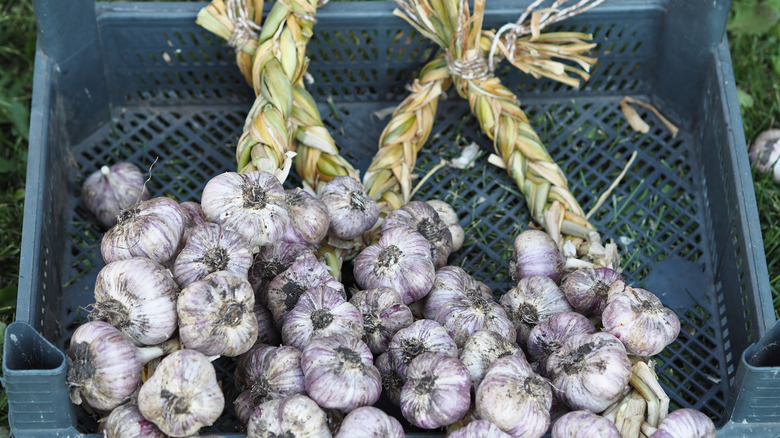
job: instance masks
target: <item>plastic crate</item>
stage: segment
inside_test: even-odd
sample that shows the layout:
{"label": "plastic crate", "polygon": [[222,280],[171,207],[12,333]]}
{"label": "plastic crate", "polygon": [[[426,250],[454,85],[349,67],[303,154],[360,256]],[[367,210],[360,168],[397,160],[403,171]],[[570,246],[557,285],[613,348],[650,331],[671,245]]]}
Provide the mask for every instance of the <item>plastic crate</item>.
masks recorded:
{"label": "plastic crate", "polygon": [[[633,150],[639,154],[627,177],[592,220],[605,236],[619,241],[628,280],[653,291],[682,318],[680,339],[658,356],[658,374],[675,407],[694,407],[714,418],[723,436],[780,436],[780,384],[778,363],[745,351],[760,339],[768,345],[780,338],[779,327],[764,335],[775,321],[752,183],[724,27],[730,3],[705,0],[609,0],[602,5],[557,27],[593,33],[600,62],[581,91],[546,80],[535,80],[506,67],[501,70],[505,82],[517,93],[535,128],[568,176],[575,196],[587,210],[621,170]],[[253,97],[234,64],[232,50],[193,22],[196,12],[206,3],[93,3],[89,0],[68,1],[38,0],[35,5],[40,27],[36,62],[17,319],[7,330],[3,366],[12,432],[18,437],[76,436],[94,431],[94,420],[68,402],[63,352],[74,329],[84,321],[97,272],[103,265],[99,250],[101,232],[79,201],[83,178],[107,162],[130,161],[145,169],[158,157],[149,186],[152,195],[196,201],[208,177],[234,169],[234,147]],[[332,2],[318,10],[314,36],[309,46],[312,93],[343,154],[363,172],[373,155],[384,124],[371,113],[398,103],[417,70],[437,53],[433,45],[392,14],[393,2]],[[505,172],[488,164],[484,153],[470,169],[441,168],[425,185],[416,197],[445,199],[456,207],[466,232],[466,243],[450,260],[501,293],[511,287],[507,266],[513,237],[530,223],[526,205]],[[491,151],[463,100],[453,96],[440,104],[433,136],[418,158],[417,173],[422,174],[472,141]],[[626,94],[651,102],[682,129],[675,138],[648,112],[641,113],[654,127],[645,135],[630,131],[618,107]],[[484,22],[492,28],[516,19],[531,0],[490,0]],[[229,401],[226,412],[209,432],[228,434],[237,433]],[[217,362],[224,388],[231,388],[231,361]],[[426,434],[410,429],[410,437]]]}

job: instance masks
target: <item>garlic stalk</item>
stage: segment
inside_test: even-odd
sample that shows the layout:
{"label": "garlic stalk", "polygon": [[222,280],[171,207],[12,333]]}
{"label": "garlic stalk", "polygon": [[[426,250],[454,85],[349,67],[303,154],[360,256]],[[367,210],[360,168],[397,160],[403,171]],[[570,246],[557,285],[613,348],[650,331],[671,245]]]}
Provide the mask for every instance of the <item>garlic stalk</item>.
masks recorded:
{"label": "garlic stalk", "polygon": [[83,183],[81,197],[84,204],[89,211],[95,215],[101,225],[106,228],[113,227],[117,222],[117,217],[121,211],[141,201],[149,199],[149,194],[145,187],[145,179],[139,168],[131,163],[121,162],[110,166],[105,165],[87,177]]}
{"label": "garlic stalk", "polygon": [[353,295],[349,302],[359,310],[362,316],[363,326],[363,337],[373,354],[380,354],[386,351],[393,336],[399,330],[412,324],[414,320],[410,309],[403,303],[399,294],[391,288],[378,288],[360,291]]}
{"label": "garlic stalk", "polygon": [[412,201],[399,208],[388,213],[381,225],[382,234],[394,228],[404,227],[410,228],[420,233],[429,243],[432,261],[436,269],[443,267],[447,264],[447,258],[453,249],[452,236],[446,224],[442,221],[434,208],[425,202],[421,201]]}
{"label": "garlic stalk", "polygon": [[281,330],[283,343],[302,350],[312,339],[339,334],[354,336],[359,338],[363,336],[363,320],[359,310],[343,298],[339,291],[324,285],[319,285],[309,289],[301,295],[295,307],[289,311],[283,321]]}
{"label": "garlic stalk", "polygon": [[455,357],[442,356],[432,353],[423,353],[415,358],[408,366],[406,374],[407,379],[401,391],[401,408],[404,418],[416,426],[426,429],[435,429],[452,423],[466,414],[470,405],[470,392],[471,382],[467,370],[460,360]]}
{"label": "garlic stalk", "polygon": [[183,288],[191,283],[217,271],[226,271],[243,278],[247,278],[249,269],[253,260],[251,248],[246,240],[242,235],[223,228],[219,225],[214,223],[205,223],[190,230],[187,242],[176,258],[173,267],[174,278],[179,286]]}

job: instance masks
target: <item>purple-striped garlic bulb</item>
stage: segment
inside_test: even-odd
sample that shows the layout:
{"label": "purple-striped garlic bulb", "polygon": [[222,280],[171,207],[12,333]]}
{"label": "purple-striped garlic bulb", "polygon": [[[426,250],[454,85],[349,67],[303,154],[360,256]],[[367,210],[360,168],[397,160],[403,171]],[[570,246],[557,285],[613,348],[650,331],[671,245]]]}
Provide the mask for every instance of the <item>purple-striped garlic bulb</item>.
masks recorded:
{"label": "purple-striped garlic bulb", "polygon": [[95,302],[90,313],[90,319],[105,321],[116,327],[126,335],[137,345],[155,345],[169,339],[177,328],[176,301],[179,290],[169,270],[158,263],[146,258],[135,257],[110,263],[100,270],[96,279],[94,291]]}
{"label": "purple-striped garlic bulb", "polygon": [[352,411],[344,417],[339,430],[334,438],[404,438],[405,434],[402,426],[398,420],[377,408],[369,406],[363,406]]}
{"label": "purple-striped garlic bulb", "polygon": [[233,357],[245,352],[251,348],[258,336],[258,324],[253,312],[254,304],[254,294],[248,280],[224,271],[218,271],[190,284],[181,291],[177,304],[177,311],[179,319],[179,336],[186,347],[210,356],[219,355]]}
{"label": "purple-striped garlic bulb", "polygon": [[386,397],[396,406],[400,406],[400,398],[401,388],[403,387],[404,381],[397,373],[395,364],[392,357],[389,352],[385,352],[376,357],[374,364],[380,372],[383,390]]}
{"label": "purple-striped garlic bulb", "polygon": [[426,319],[435,319],[438,312],[442,305],[457,298],[472,297],[482,297],[488,299],[492,298],[492,292],[488,286],[481,282],[476,280],[460,267],[454,266],[445,266],[436,271],[434,283],[430,293],[426,296],[424,300],[423,314]]}
{"label": "purple-striped garlic bulb", "polygon": [[458,429],[446,436],[449,438],[512,438],[510,435],[503,431],[496,425],[486,420],[474,420],[464,427]]}
{"label": "purple-striped garlic bulb", "polygon": [[517,344],[510,342],[505,338],[492,331],[486,330],[479,330],[468,339],[460,350],[459,358],[464,364],[468,370],[473,386],[476,389],[483,378],[488,368],[498,359],[505,356],[515,355],[524,357],[524,353]]}
{"label": "purple-striped garlic bulb", "polygon": [[429,243],[431,258],[436,269],[443,267],[447,264],[447,259],[453,248],[452,236],[447,226],[440,218],[435,209],[424,201],[411,201],[399,208],[388,213],[381,225],[382,234],[392,229],[402,227],[414,230],[421,234]]}
{"label": "purple-striped garlic bulb", "polygon": [[106,417],[104,424],[104,437],[109,438],[166,438],[166,436],[155,424],[143,417],[137,405],[133,403],[127,403],[112,410],[110,414]]}
{"label": "purple-striped garlic bulb", "polygon": [[185,220],[184,223],[184,231],[182,239],[182,247],[186,242],[193,227],[205,225],[208,221],[199,203],[194,201],[187,201],[179,204],[181,210],[184,215]]}
{"label": "purple-striped garlic bulb", "polygon": [[527,350],[532,361],[539,362],[540,374],[546,375],[546,366],[547,358],[554,352],[560,349],[565,341],[572,336],[582,334],[588,335],[596,332],[595,328],[588,318],[576,312],[560,312],[535,326],[530,332],[527,343]]}
{"label": "purple-striped garlic bulb", "polygon": [[355,306],[362,315],[363,333],[364,340],[374,354],[380,354],[386,351],[391,340],[397,331],[412,324],[414,320],[410,308],[403,303],[399,294],[393,289],[382,287],[380,288],[359,291],[353,295],[349,302]]}
{"label": "purple-striped garlic bulb", "polygon": [[258,406],[249,421],[247,429],[247,438],[289,437],[304,438],[331,438],[333,434],[329,431],[325,412],[313,400],[304,395],[295,395],[282,399],[270,400]]}
{"label": "purple-striped garlic bulb", "polygon": [[409,326],[398,331],[391,340],[388,350],[396,367],[397,373],[402,379],[406,379],[407,366],[419,355],[427,352],[452,357],[458,357],[458,348],[454,341],[443,327],[438,322],[424,319],[416,321]]}
{"label": "purple-striped garlic bulb", "polygon": [[363,289],[370,289],[382,287],[387,287],[395,290],[400,294],[404,304],[408,304],[427,295],[433,285],[435,272],[427,240],[419,233],[408,228],[395,228],[383,233],[377,243],[366,248],[358,254],[354,261],[354,274],[357,284]]}
{"label": "purple-striped garlic bulb", "polygon": [[217,381],[215,369],[207,357],[195,350],[185,349],[173,353],[165,357],[152,375],[142,386],[138,393],[138,406],[143,416],[157,425],[159,429],[168,435],[177,437],[193,435],[201,428],[213,424],[224,410],[225,399]]}
{"label": "purple-striped garlic bulb", "polygon": [[415,358],[408,366],[406,376],[407,380],[402,388],[400,401],[402,414],[409,422],[418,427],[426,429],[435,429],[452,423],[466,414],[469,409],[471,400],[470,391],[471,383],[467,369],[457,357],[442,356],[432,353],[423,353]]}
{"label": "purple-striped garlic bulb", "polygon": [[551,432],[551,438],[595,437],[612,438],[621,438],[621,435],[616,426],[615,423],[604,417],[587,410],[575,410],[567,413],[563,415],[554,422]]}
{"label": "purple-striped garlic bulb", "polygon": [[334,278],[327,267],[322,263],[311,253],[307,253],[297,259],[285,270],[274,278],[269,285],[267,291],[267,299],[268,307],[271,312],[278,327],[281,327],[286,314],[294,308],[300,297],[306,290],[319,285],[325,285],[343,293],[342,298],[346,299],[343,285]]}
{"label": "purple-striped garlic bulb", "polygon": [[293,309],[289,311],[283,321],[281,331],[283,343],[302,350],[312,339],[339,334],[354,336],[359,338],[363,336],[363,322],[362,317],[358,309],[344,299],[339,291],[325,285],[319,285],[309,289],[301,295]]}
{"label": "purple-striped garlic bulb", "polygon": [[206,216],[209,220],[238,233],[245,237],[253,251],[262,246],[278,240],[284,235],[289,223],[289,215],[284,206],[284,190],[280,182],[273,174],[261,171],[254,171],[246,173],[227,172],[216,176],[207,182],[202,192],[201,205]]}
{"label": "purple-striped garlic bulb", "polygon": [[301,366],[301,352],[293,346],[284,346],[256,345],[251,350],[239,356],[234,375],[234,383],[240,391],[249,393],[251,401],[256,406],[273,399],[280,399],[299,394],[305,394],[304,376]]}
{"label": "purple-striped garlic bulb", "polygon": [[708,416],[696,410],[688,408],[682,408],[669,413],[660,423],[656,431],[651,434],[649,438],[670,438],[685,437],[708,438],[715,438],[717,434],[714,423]]}
{"label": "purple-striped garlic bulb", "polygon": [[149,199],[149,194],[145,187],[145,179],[139,168],[131,163],[122,162],[109,166],[105,165],[87,177],[83,183],[81,198],[88,210],[94,214],[101,225],[107,229],[117,224],[117,217],[121,211],[141,201]]}
{"label": "purple-striped garlic bulb", "polygon": [[184,230],[185,216],[181,210],[178,203],[166,197],[159,197],[137,203],[125,209],[118,215],[116,224],[104,234],[101,243],[101,254],[106,263],[137,257],[146,257],[165,266],[173,258],[179,249]]}
{"label": "purple-striped garlic bulb", "polygon": [[452,250],[457,251],[462,247],[465,237],[464,229],[459,225],[459,219],[455,210],[450,204],[440,200],[427,200],[426,202],[436,211],[442,221],[449,229],[452,239]]}
{"label": "purple-striped garlic bulb", "polygon": [[371,198],[359,181],[349,176],[337,176],[330,180],[323,188],[321,195],[321,199],[327,210],[330,218],[330,233],[337,238],[344,240],[350,240],[357,237],[374,226],[379,217],[379,209],[375,200]]}
{"label": "purple-striped garlic bulb", "polygon": [[521,345],[526,345],[530,330],[536,325],[548,319],[554,314],[573,310],[566,298],[554,281],[545,276],[531,276],[522,278],[518,281],[517,286],[512,288],[503,295],[499,301],[504,308],[510,320],[514,323],[517,334],[517,342]]}
{"label": "purple-striped garlic bulb", "polygon": [[545,276],[556,282],[563,272],[566,259],[559,251],[555,242],[546,232],[538,230],[525,230],[516,237],[513,244],[513,254],[510,264],[510,271],[517,280],[531,276]]}
{"label": "purple-striped garlic bulb", "polygon": [[611,334],[603,332],[587,335],[575,335],[567,339],[560,348],[548,357],[546,371],[551,381],[557,398],[563,401],[573,409],[586,409],[596,413],[601,412],[623,395],[623,391],[631,376],[631,363],[621,342]]}
{"label": "purple-striped garlic bulb", "polygon": [[256,344],[278,345],[282,342],[280,333],[276,326],[271,312],[263,305],[256,300],[253,308],[253,312],[257,321],[258,329],[258,334]]}
{"label": "purple-striped garlic bulb", "polygon": [[651,356],[659,353],[676,339],[680,330],[680,321],[676,314],[670,309],[664,306],[656,296],[647,290],[628,286],[622,281],[615,281],[610,288],[607,303],[602,314],[602,322],[605,331],[617,337],[623,344],[628,352],[640,356]]}
{"label": "purple-striped garlic bulb", "polygon": [[475,402],[476,410],[480,418],[490,421],[512,436],[519,436],[537,438],[545,434],[550,424],[550,412],[553,396],[550,384],[547,380],[533,372],[531,365],[521,356],[511,355],[497,359],[488,369],[482,381],[477,388]]}
{"label": "purple-striped garlic bulb", "polygon": [[251,249],[247,241],[242,235],[226,229],[215,223],[207,223],[191,229],[185,246],[176,257],[173,267],[174,278],[182,289],[191,283],[217,271],[226,271],[243,278],[247,278],[248,272],[253,260]]}
{"label": "purple-striped garlic bulb", "polygon": [[461,349],[472,335],[479,330],[490,330],[500,335],[510,342],[516,342],[516,332],[513,324],[500,304],[491,298],[478,297],[467,297],[455,299],[442,305],[437,314],[436,320],[445,328],[450,336],[454,339],[457,346]]}
{"label": "purple-striped garlic bulb", "polygon": [[267,287],[272,280],[291,266],[297,259],[305,254],[314,255],[310,247],[302,244],[278,241],[269,244],[260,248],[254,257],[253,263],[248,273],[248,278],[255,292],[257,298],[264,306],[268,306],[267,293]]}
{"label": "purple-striped garlic bulb", "polygon": [[301,363],[305,380],[305,387],[309,396],[324,408],[338,409],[347,412],[362,406],[374,405],[381,393],[381,377],[379,371],[373,364],[373,357],[367,345],[357,337],[340,334],[313,340],[303,349]]}
{"label": "purple-striped garlic bulb", "polygon": [[285,190],[284,205],[288,212],[290,217],[289,225],[282,239],[284,241],[312,245],[318,244],[326,237],[330,224],[330,219],[325,205],[318,199],[300,188]]}
{"label": "purple-striped garlic bulb", "polygon": [[568,301],[575,310],[584,315],[593,315],[600,316],[607,302],[608,294],[611,285],[616,281],[623,281],[623,277],[617,272],[609,268],[604,267],[600,268],[582,267],[568,274],[560,284],[560,288],[564,293]]}

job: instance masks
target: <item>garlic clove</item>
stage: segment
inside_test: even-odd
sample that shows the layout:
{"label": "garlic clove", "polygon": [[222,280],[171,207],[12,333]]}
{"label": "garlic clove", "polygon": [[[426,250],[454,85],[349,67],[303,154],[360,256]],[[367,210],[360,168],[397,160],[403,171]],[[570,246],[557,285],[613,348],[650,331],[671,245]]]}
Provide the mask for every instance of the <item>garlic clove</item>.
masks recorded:
{"label": "garlic clove", "polygon": [[321,199],[327,210],[330,218],[330,233],[342,240],[352,240],[371,228],[379,218],[379,209],[376,201],[369,196],[360,182],[354,178],[347,176],[337,176],[330,180],[323,188],[321,195]]}
{"label": "garlic clove", "polygon": [[105,165],[87,177],[83,183],[81,197],[82,201],[88,210],[95,215],[99,223],[105,228],[113,227],[117,222],[117,216],[125,209],[139,202],[149,199],[149,194],[145,187],[145,178],[138,167],[131,163],[121,162],[110,166]]}
{"label": "garlic clove", "polygon": [[598,268],[584,267],[576,270],[567,275],[561,283],[560,288],[564,293],[568,301],[576,311],[585,315],[595,315],[600,316],[606,304],[610,286],[616,281],[623,281],[623,277],[617,272],[608,268]]}
{"label": "garlic clove", "polygon": [[566,259],[561,255],[555,242],[547,233],[539,230],[525,230],[516,237],[513,244],[513,257],[512,259],[518,280],[529,276],[548,276],[552,281],[557,281],[564,269]]}
{"label": "garlic clove", "polygon": [[464,427],[458,429],[446,436],[449,438],[511,438],[511,436],[503,431],[494,424],[485,420],[474,420]]}
{"label": "garlic clove", "polygon": [[407,370],[407,379],[401,391],[401,409],[404,417],[415,426],[427,429],[435,429],[452,423],[466,414],[470,406],[470,392],[471,382],[467,370],[460,360],[455,357],[443,356],[432,353],[423,353],[411,361]]}
{"label": "garlic clove", "polygon": [[568,312],[573,310],[562,291],[558,287],[549,277],[536,275],[521,278],[518,282],[516,287],[512,288],[503,295],[499,301],[506,311],[508,317],[514,323],[517,334],[517,342],[521,345],[526,345],[531,329],[536,325],[548,319],[553,315],[560,312]]}
{"label": "garlic clove", "polygon": [[452,357],[458,357],[458,348],[455,342],[438,322],[426,319],[413,322],[410,326],[400,330],[394,335],[388,347],[388,351],[392,357],[398,376],[405,380],[407,368],[414,358],[426,352]]}
{"label": "garlic clove", "polygon": [[459,298],[470,297],[482,297],[488,299],[492,299],[492,292],[488,286],[483,283],[476,280],[460,267],[454,266],[446,266],[436,270],[433,287],[424,300],[423,316],[428,319],[435,319],[440,307],[446,303]]}
{"label": "garlic clove", "polygon": [[378,288],[359,291],[353,295],[350,302],[361,312],[363,328],[363,339],[374,354],[380,354],[386,351],[393,336],[397,331],[412,324],[414,320],[410,309],[402,301],[400,296],[395,290],[388,288]]}
{"label": "garlic clove", "polygon": [[179,286],[183,288],[191,283],[217,271],[226,271],[246,279],[253,260],[251,249],[245,238],[239,234],[222,228],[219,224],[208,223],[192,228],[186,244],[176,258],[173,267],[174,278]]}
{"label": "garlic clove", "polygon": [[341,334],[358,337],[363,337],[363,320],[360,312],[355,306],[344,300],[339,291],[324,285],[320,285],[309,289],[301,295],[296,305],[286,316],[283,321],[281,330],[283,343],[297,348],[302,349],[313,339],[337,334]]}
{"label": "garlic clove", "polygon": [[425,202],[421,201],[412,201],[391,212],[385,218],[381,225],[382,234],[392,229],[401,227],[410,228],[418,232],[429,242],[432,260],[436,269],[446,266],[447,259],[453,248],[452,236],[446,224],[440,218],[435,209]]}
{"label": "garlic clove", "polygon": [[459,358],[464,364],[468,370],[473,385],[475,389],[482,380],[487,370],[498,358],[511,355],[524,356],[523,352],[518,345],[510,342],[505,338],[492,331],[486,330],[478,330],[465,343],[459,352]]}
{"label": "garlic clove", "polygon": [[304,395],[296,395],[284,399],[272,400],[264,403],[257,407],[250,420],[247,429],[247,438],[264,438],[272,436],[281,437],[312,438],[331,438],[331,434],[328,428],[326,416],[322,409],[311,399]]}
{"label": "garlic clove", "polygon": [[159,429],[170,436],[182,437],[195,434],[200,428],[214,423],[221,414],[224,408],[225,400],[217,380],[215,369],[206,356],[194,350],[186,349],[175,352],[164,358],[154,373],[142,386],[138,394],[138,406],[144,417],[156,424]]}
{"label": "garlic clove", "polygon": [[330,219],[325,205],[318,199],[300,188],[285,190],[284,205],[288,212],[290,217],[290,223],[282,239],[283,241],[311,245],[319,244],[326,237],[330,224]]}
{"label": "garlic clove", "polygon": [[609,438],[620,438],[621,435],[613,422],[604,417],[587,410],[577,410],[565,414],[558,419],[553,425],[551,432],[552,438],[568,438],[580,436],[587,436]]}
{"label": "garlic clove", "polygon": [[584,316],[575,312],[561,312],[552,316],[547,320],[542,322],[533,328],[530,332],[527,343],[527,350],[530,358],[534,361],[539,363],[541,374],[545,376],[547,358],[554,352],[560,349],[566,340],[573,335],[584,334],[586,335],[595,333],[596,330],[592,323]]}
{"label": "garlic clove", "polygon": [[137,405],[133,403],[127,403],[112,410],[105,420],[103,433],[106,438],[166,438],[165,434],[153,423],[143,417]]}
{"label": "garlic clove", "polygon": [[369,406],[365,406],[356,409],[347,414],[343,420],[338,432],[334,438],[369,438],[373,437],[380,438],[402,438],[406,436],[402,426],[398,420],[390,416],[383,411],[377,408]]}

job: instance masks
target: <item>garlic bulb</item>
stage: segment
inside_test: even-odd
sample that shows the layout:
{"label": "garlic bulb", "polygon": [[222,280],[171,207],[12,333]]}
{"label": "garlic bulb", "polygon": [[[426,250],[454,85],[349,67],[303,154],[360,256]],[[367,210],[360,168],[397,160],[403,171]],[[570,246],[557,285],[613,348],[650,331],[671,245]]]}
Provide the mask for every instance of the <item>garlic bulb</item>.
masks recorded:
{"label": "garlic bulb", "polygon": [[246,390],[238,394],[233,402],[234,411],[242,429],[245,430],[254,412],[256,407],[252,400],[252,396],[250,391]]}
{"label": "garlic bulb", "polygon": [[410,309],[403,303],[399,294],[391,288],[378,288],[356,292],[349,301],[359,310],[362,316],[363,332],[363,338],[374,354],[380,354],[387,350],[390,340],[397,331],[412,324],[414,320]]}
{"label": "garlic bulb", "polygon": [[249,422],[247,429],[247,438],[291,437],[300,438],[331,438],[332,436],[328,428],[325,413],[312,399],[303,395],[297,395],[286,398],[268,401],[257,407]]}
{"label": "garlic bulb", "polygon": [[330,220],[327,209],[321,201],[305,191],[299,188],[285,190],[284,205],[289,214],[290,222],[282,240],[289,242],[313,245],[320,243],[327,234],[330,224]]}
{"label": "garlic bulb", "polygon": [[94,293],[95,300],[90,315],[91,319],[107,321],[125,334],[137,345],[152,345],[160,343],[171,337],[177,327],[176,302],[179,290],[169,270],[161,265],[147,258],[136,257],[109,263],[100,270],[96,279]]}
{"label": "garlic bulb", "polygon": [[754,140],[749,149],[749,157],[751,164],[755,165],[756,170],[761,173],[772,173],[775,184],[780,184],[780,166],[775,165],[780,157],[780,129],[769,129],[760,133]]}
{"label": "garlic bulb", "polygon": [[401,296],[404,304],[408,304],[425,296],[431,289],[435,276],[435,270],[433,265],[427,240],[417,232],[407,228],[395,228],[382,234],[377,244],[369,246],[359,253],[354,261],[354,274],[357,284],[363,289],[386,287],[396,290]]}
{"label": "garlic bulb", "polygon": [[177,311],[179,319],[179,334],[182,341],[187,348],[196,350],[206,355],[236,356],[248,350],[254,344],[258,334],[258,325],[253,312],[254,302],[254,294],[247,280],[224,271],[218,271],[190,284],[181,291],[177,304]]}
{"label": "garlic bulb", "polygon": [[145,257],[164,265],[173,258],[178,250],[184,231],[185,216],[176,202],[168,198],[160,197],[140,202],[124,210],[118,215],[117,224],[107,231],[103,236],[101,244],[101,254],[106,263],[122,260],[134,257]]}
{"label": "garlic bulb", "polygon": [[385,218],[381,226],[382,234],[392,229],[401,227],[410,228],[418,232],[429,242],[432,261],[436,269],[443,267],[447,264],[447,259],[453,248],[452,236],[447,226],[440,218],[435,209],[425,202],[421,201],[411,201],[398,209],[391,211]]}
{"label": "garlic bulb", "polygon": [[563,294],[553,280],[544,276],[529,276],[519,280],[516,287],[512,288],[498,300],[506,311],[509,318],[515,325],[517,333],[517,342],[521,345],[526,345],[530,330],[536,325],[548,319],[553,315],[560,312],[568,312],[573,310]]}
{"label": "garlic bulb", "polygon": [[186,245],[176,257],[173,268],[174,277],[177,283],[182,288],[197,280],[201,279],[207,275],[217,271],[226,271],[243,278],[247,278],[248,272],[253,260],[251,249],[245,238],[239,234],[222,228],[219,224],[207,223],[191,229]]}
{"label": "garlic bulb", "polygon": [[584,267],[576,270],[567,275],[561,283],[560,288],[564,293],[569,302],[576,311],[586,315],[595,315],[600,316],[607,302],[607,294],[611,285],[616,281],[623,281],[623,277],[615,271],[609,268],[598,268]]}
{"label": "garlic bulb", "polygon": [[207,182],[202,193],[201,205],[206,216],[209,220],[240,234],[246,238],[254,252],[259,247],[278,240],[283,236],[289,224],[289,215],[284,206],[284,190],[280,182],[273,174],[261,171],[254,171],[243,174],[228,172],[216,176]]}
{"label": "garlic bulb", "polygon": [[131,403],[127,403],[112,410],[110,414],[105,419],[103,435],[107,438],[166,438],[164,433],[153,423],[142,416],[136,404]]}
{"label": "garlic bulb", "polygon": [[561,348],[550,355],[547,361],[547,374],[550,378],[557,397],[574,409],[586,409],[599,414],[621,396],[631,376],[631,364],[622,343],[612,335],[600,331],[590,335],[576,335],[566,339]]}
{"label": "garlic bulb", "polygon": [[403,438],[405,435],[403,428],[399,421],[377,408],[369,406],[364,406],[351,411],[343,420],[339,431],[334,438]]}
{"label": "garlic bulb", "polygon": [[290,267],[294,261],[305,254],[315,255],[307,245],[278,241],[262,247],[255,255],[253,262],[248,274],[248,278],[255,292],[256,296],[264,306],[268,306],[267,297],[267,289],[268,285],[275,277],[283,272]]}
{"label": "garlic bulb", "polygon": [[641,356],[650,356],[660,353],[664,348],[675,340],[680,330],[680,320],[672,310],[664,306],[656,296],[647,290],[627,286],[622,280],[613,283],[609,291],[607,303],[602,314],[602,321],[605,331],[614,335],[623,343],[629,353]]}
{"label": "garlic bulb", "polygon": [[190,232],[194,227],[206,224],[208,221],[199,203],[192,201],[188,201],[179,204],[181,210],[184,215],[185,220],[184,225],[184,231],[182,239],[182,246],[186,243]]}
{"label": "garlic bulb", "polygon": [[287,313],[294,308],[302,294],[310,288],[320,285],[324,285],[343,293],[342,297],[346,300],[346,294],[341,283],[336,280],[325,265],[319,262],[312,253],[307,253],[297,259],[285,270],[271,281],[267,289],[267,297],[268,307],[271,312],[278,327],[282,327],[283,319]]}
{"label": "garlic bulb", "polygon": [[491,364],[501,357],[512,355],[524,357],[523,353],[519,346],[510,342],[505,338],[492,331],[486,330],[479,330],[474,333],[465,343],[460,351],[459,358],[467,368],[473,385],[476,388],[482,380],[487,370]]}
{"label": "garlic bulb", "polygon": [[296,348],[289,346],[282,346],[258,345],[239,357],[234,376],[234,385],[243,392],[249,392],[251,400],[255,406],[273,399],[281,399],[298,394],[305,394],[304,377],[301,365],[301,352]]}
{"label": "garlic bulb", "polygon": [[343,298],[339,291],[323,284],[309,289],[301,295],[296,305],[285,317],[281,329],[283,343],[297,348],[302,349],[313,339],[337,334],[341,334],[358,337],[363,337],[363,322],[362,317],[358,309]]}
{"label": "garlic bulb", "polygon": [[438,322],[424,319],[416,321],[409,326],[398,331],[391,340],[388,350],[396,367],[397,374],[405,380],[408,365],[419,355],[427,352],[452,357],[458,357],[458,347],[442,326]]}
{"label": "garlic bulb", "polygon": [[688,408],[682,408],[674,411],[670,413],[662,420],[657,429],[649,438],[672,438],[685,437],[708,438],[715,438],[717,434],[715,426],[710,418],[706,415],[696,410]]}
{"label": "garlic bulb", "polygon": [[348,412],[358,407],[373,405],[379,398],[381,391],[381,379],[379,371],[373,364],[373,357],[367,345],[357,337],[340,334],[313,340],[303,349],[301,363],[305,380],[305,387],[308,394],[320,406]]}
{"label": "garlic bulb", "polygon": [[87,177],[83,184],[81,197],[84,204],[89,211],[95,215],[101,225],[106,228],[114,226],[121,211],[141,201],[149,199],[149,194],[145,187],[145,179],[139,168],[132,163],[120,162],[109,167],[105,165]]}
{"label": "garlic bulb", "polygon": [[541,374],[546,375],[546,362],[550,354],[560,349],[565,341],[572,336],[580,334],[592,334],[596,332],[595,328],[588,318],[576,312],[561,312],[556,314],[534,327],[530,332],[527,344],[527,350],[531,359],[539,363]]}
{"label": "garlic bulb", "polygon": [[458,347],[462,348],[472,335],[479,330],[490,330],[500,335],[510,342],[515,342],[516,334],[513,323],[509,319],[502,306],[491,298],[479,297],[459,298],[444,304],[437,313],[436,319],[447,331]]}
{"label": "garlic bulb", "polygon": [[401,392],[401,411],[406,419],[416,426],[426,429],[435,429],[452,423],[466,414],[470,405],[470,390],[471,384],[468,372],[463,364],[455,357],[442,356],[432,353],[423,353],[415,358],[408,366],[405,383]]}
{"label": "garlic bulb", "polygon": [[458,429],[446,436],[449,438],[511,438],[511,436],[503,431],[491,422],[484,420],[474,420],[464,427]]}
{"label": "garlic bulb", "polygon": [[513,252],[512,263],[514,263],[514,270],[518,280],[530,276],[546,276],[555,281],[557,281],[563,271],[566,260],[560,253],[555,242],[547,233],[539,230],[526,230],[519,234],[515,239],[513,245]]}
{"label": "garlic bulb", "polygon": [[437,200],[427,200],[426,202],[436,211],[440,219],[445,223],[449,230],[452,238],[452,250],[457,251],[462,247],[465,237],[464,230],[459,224],[459,219],[456,212],[451,205],[443,201]]}
{"label": "garlic bulb", "polygon": [[569,412],[561,416],[553,425],[551,432],[551,438],[601,437],[606,438],[621,438],[621,435],[613,422],[606,418],[587,410],[579,410]]}
{"label": "garlic bulb", "polygon": [[435,319],[439,309],[445,303],[450,302],[458,298],[469,297],[482,297],[488,299],[492,299],[492,292],[488,286],[483,283],[476,280],[460,267],[454,266],[446,266],[436,270],[434,283],[431,290],[424,300],[423,316],[428,319]]}
{"label": "garlic bulb", "polygon": [[476,410],[480,418],[490,421],[512,436],[520,436],[534,438],[544,435],[550,424],[550,412],[553,395],[548,381],[533,372],[532,368],[523,357],[510,355],[497,359],[488,369],[482,381],[477,388],[475,402]]}
{"label": "garlic bulb", "polygon": [[399,406],[400,404],[400,394],[404,381],[397,373],[395,364],[392,357],[389,352],[385,352],[376,357],[374,364],[380,372],[382,383],[383,391],[386,396],[394,405]]}
{"label": "garlic bulb", "polygon": [[217,380],[215,369],[206,356],[194,350],[184,349],[173,353],[163,359],[154,373],[142,386],[138,394],[138,406],[144,417],[156,424],[159,429],[170,436],[181,437],[195,434],[200,428],[213,424],[223,411],[225,400]]}
{"label": "garlic bulb", "polygon": [[261,343],[271,345],[279,345],[281,342],[281,335],[276,326],[271,313],[268,309],[257,301],[256,302],[253,308],[253,312],[257,321],[258,333],[256,344]]}
{"label": "garlic bulb", "polygon": [[379,209],[375,200],[370,197],[358,180],[348,176],[336,176],[324,186],[321,195],[321,199],[327,210],[330,218],[330,233],[340,239],[347,240],[353,239],[369,229],[375,224],[379,217]]}

